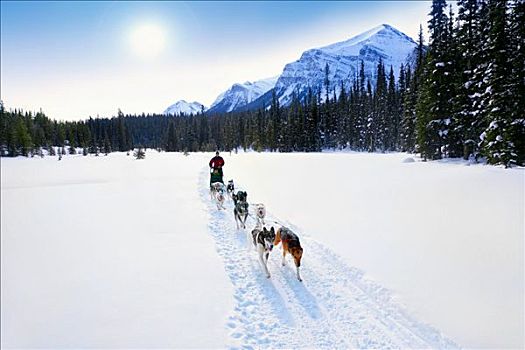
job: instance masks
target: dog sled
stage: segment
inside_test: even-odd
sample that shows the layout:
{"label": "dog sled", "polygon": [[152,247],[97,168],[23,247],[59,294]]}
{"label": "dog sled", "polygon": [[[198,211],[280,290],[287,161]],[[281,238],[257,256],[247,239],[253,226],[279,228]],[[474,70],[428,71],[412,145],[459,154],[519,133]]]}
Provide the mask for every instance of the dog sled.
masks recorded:
{"label": "dog sled", "polygon": [[211,185],[211,184],[219,182],[220,183],[224,184],[223,179],[223,173],[222,168],[217,168],[213,169],[212,167],[210,174],[210,187]]}

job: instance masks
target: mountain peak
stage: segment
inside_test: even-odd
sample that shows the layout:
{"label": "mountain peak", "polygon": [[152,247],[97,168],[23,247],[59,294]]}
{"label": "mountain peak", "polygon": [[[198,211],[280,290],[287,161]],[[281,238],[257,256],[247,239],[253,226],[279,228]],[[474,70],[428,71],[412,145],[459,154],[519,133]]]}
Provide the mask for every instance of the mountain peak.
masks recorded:
{"label": "mountain peak", "polygon": [[415,44],[417,43],[410,37],[392,26],[388,24],[383,24],[377,27],[378,28],[382,28],[378,30],[378,33],[382,31],[387,31],[393,33],[398,36],[402,38]]}
{"label": "mountain peak", "polygon": [[247,105],[261,96],[274,87],[278,77],[272,77],[251,82],[250,80],[243,83],[236,83],[232,85],[230,89],[220,94],[210,108],[208,113],[218,113],[234,111]]}
{"label": "mountain peak", "polygon": [[349,39],[322,47],[305,51],[297,61],[287,64],[277,82],[275,88],[276,94],[282,107],[288,105],[291,101],[293,93],[300,97],[305,95],[308,88],[319,89],[324,86],[325,72],[325,66],[329,65],[329,80],[333,90],[338,94],[342,84],[347,87],[351,85],[358,73],[361,64],[363,64],[366,79],[375,85],[377,64],[379,60],[383,61],[386,67],[393,67],[396,80],[399,73],[399,65],[410,63],[417,44],[414,40],[388,24],[382,24]]}
{"label": "mountain peak", "polygon": [[167,115],[194,114],[200,113],[203,109],[206,110],[205,106],[200,103],[196,101],[189,103],[183,99],[176,102],[170,106],[165,110],[163,114]]}
{"label": "mountain peak", "polygon": [[[380,25],[353,37],[347,40],[319,48],[321,50],[335,54],[350,55],[356,55],[363,45],[371,44],[375,46],[387,46],[393,43],[392,40],[397,40],[406,41],[412,44],[416,44],[414,40],[390,25],[386,24],[382,24]],[[354,47],[354,50],[349,49]]]}

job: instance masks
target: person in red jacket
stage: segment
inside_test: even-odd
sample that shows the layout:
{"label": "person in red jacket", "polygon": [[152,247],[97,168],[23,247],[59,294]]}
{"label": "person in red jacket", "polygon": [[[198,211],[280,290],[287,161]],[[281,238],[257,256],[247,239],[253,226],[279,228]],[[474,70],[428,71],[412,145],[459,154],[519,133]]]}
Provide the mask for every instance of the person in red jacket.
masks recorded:
{"label": "person in red jacket", "polygon": [[223,167],[225,163],[223,158],[220,156],[218,151],[217,150],[215,157],[214,157],[210,160],[209,165],[211,172],[210,185],[214,182],[219,182],[224,183],[223,180],[223,171],[222,167]]}

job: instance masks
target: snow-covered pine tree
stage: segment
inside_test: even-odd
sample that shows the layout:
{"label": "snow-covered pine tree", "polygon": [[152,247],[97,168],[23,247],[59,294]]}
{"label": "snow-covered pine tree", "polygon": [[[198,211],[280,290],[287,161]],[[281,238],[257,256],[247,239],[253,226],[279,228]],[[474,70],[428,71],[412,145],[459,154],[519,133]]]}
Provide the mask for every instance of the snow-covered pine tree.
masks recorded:
{"label": "snow-covered pine tree", "polygon": [[15,156],[20,154],[27,157],[30,153],[32,149],[32,144],[33,146],[32,140],[25,122],[23,118],[17,118],[17,121],[15,131],[15,145],[19,145],[19,150],[15,150]]}
{"label": "snow-covered pine tree", "polygon": [[403,114],[401,124],[402,133],[401,140],[401,150],[408,152],[415,152],[416,146],[416,109],[420,88],[420,83],[424,69],[425,57],[425,51],[422,25],[420,25],[420,29],[418,37],[417,58],[413,74],[410,66],[407,67],[405,81],[406,88],[403,100]]}
{"label": "snow-covered pine tree", "polygon": [[371,105],[370,101],[371,93],[370,95],[371,89],[367,90],[366,87],[366,80],[365,75],[364,62],[361,60],[358,77],[354,91],[353,105],[351,109],[356,111],[356,127],[355,133],[356,139],[354,146],[357,150],[362,151],[366,150],[367,140],[367,126],[369,122]]}
{"label": "snow-covered pine tree", "polygon": [[281,124],[281,116],[279,102],[276,95],[275,90],[272,90],[272,97],[270,109],[270,119],[267,125],[267,129],[266,131],[270,142],[269,146],[271,151],[278,149],[280,145],[281,141],[279,135]]}
{"label": "snow-covered pine tree", "polygon": [[106,130],[104,133],[103,149],[106,157],[110,152],[111,154],[111,146],[107,132]]}
{"label": "snow-covered pine tree", "polygon": [[476,87],[475,78],[475,71],[480,63],[479,47],[480,45],[480,7],[479,0],[458,0],[458,18],[459,28],[457,32],[458,65],[459,67],[456,79],[456,92],[455,102],[457,109],[457,121],[454,131],[458,134],[462,135],[463,153],[463,157],[467,159],[473,154],[477,154],[477,140],[479,133],[476,129],[476,119],[479,112],[475,106]]}
{"label": "snow-covered pine tree", "polygon": [[351,137],[353,138],[351,127],[354,124],[353,115],[348,108],[349,99],[347,95],[346,89],[343,82],[341,82],[341,92],[337,101],[336,111],[337,133],[337,145],[339,149],[345,148],[349,145]]}
{"label": "snow-covered pine tree", "polygon": [[454,24],[454,15],[452,10],[452,6],[449,6],[449,14],[447,30],[447,41],[448,45],[447,54],[447,65],[449,69],[445,74],[447,79],[446,84],[448,90],[449,102],[450,124],[447,129],[448,133],[446,136],[446,144],[445,148],[447,152],[445,156],[454,158],[463,156],[464,151],[462,130],[461,125],[461,119],[458,112],[460,108],[457,98],[458,96],[457,84],[458,76],[461,74],[462,68],[458,46],[457,36],[458,26]]}
{"label": "snow-covered pine tree", "polygon": [[402,140],[404,136],[403,132],[404,132],[402,124],[404,113],[404,102],[407,89],[405,66],[402,63],[400,66],[398,87],[397,92],[397,106],[398,126],[396,142],[395,147],[396,150],[400,150],[402,146]]}
{"label": "snow-covered pine tree", "polygon": [[146,155],[145,151],[140,145],[136,151],[135,149],[134,156],[137,160],[144,159],[145,159]]}
{"label": "snow-covered pine tree", "polygon": [[170,120],[167,134],[166,151],[170,152],[174,152],[178,150],[177,147],[177,140],[175,130],[174,122]]}
{"label": "snow-covered pine tree", "polygon": [[479,24],[477,29],[474,33],[474,51],[473,55],[474,59],[472,79],[469,87],[471,91],[469,97],[472,107],[473,118],[470,131],[465,132],[465,135],[474,135],[474,141],[477,141],[474,152],[476,159],[480,151],[480,147],[482,142],[480,142],[480,136],[488,125],[488,116],[487,118],[488,109],[486,105],[487,101],[485,97],[487,93],[489,52],[488,54],[488,39],[490,28],[489,21],[487,0],[478,0],[478,18]]}
{"label": "snow-covered pine tree", "polygon": [[128,139],[128,135],[127,129],[124,122],[124,115],[120,109],[118,111],[118,149],[121,153],[122,152],[129,150],[130,147],[130,143]]}
{"label": "snow-covered pine tree", "polygon": [[386,123],[385,138],[385,151],[395,151],[398,143],[399,121],[398,92],[396,88],[395,78],[393,68],[394,67],[390,66],[389,76],[388,80],[387,101],[387,107],[385,125]]}
{"label": "snow-covered pine tree", "polygon": [[508,134],[509,141],[513,143],[516,156],[516,164],[521,165],[525,165],[525,1],[521,0],[515,0],[511,2],[511,9],[509,21],[510,49],[511,54],[509,58],[509,64],[511,71],[509,78],[510,107],[511,123],[509,127]]}
{"label": "snow-covered pine tree", "polygon": [[99,149],[98,145],[97,140],[94,133],[93,134],[93,138],[92,136],[91,143],[89,149],[89,153],[91,154],[95,154],[97,157],[99,154]]}
{"label": "snow-covered pine tree", "polygon": [[373,112],[366,129],[368,133],[367,137],[368,143],[367,148],[369,152],[381,151],[385,151],[388,131],[387,100],[387,84],[384,66],[382,59],[380,59],[377,66],[376,77],[377,75],[376,88],[373,95]]}
{"label": "snow-covered pine tree", "polygon": [[446,0],[433,0],[432,9],[429,22],[430,38],[429,52],[426,58],[425,66],[421,83],[421,89],[416,109],[416,125],[418,150],[424,158],[439,159],[448,155],[449,128],[452,121],[452,107],[450,101],[453,95],[453,74],[454,64],[449,50],[451,49],[449,27],[450,23],[445,13],[446,5]]}
{"label": "snow-covered pine tree", "polygon": [[517,155],[516,146],[512,141],[510,135],[512,120],[510,107],[509,74],[511,70],[508,51],[510,44],[506,30],[507,12],[507,0],[488,0],[489,35],[487,38],[488,50],[487,54],[488,58],[487,75],[487,88],[484,97],[487,110],[488,126],[482,134],[481,150],[490,164],[502,164],[507,167],[517,163]]}

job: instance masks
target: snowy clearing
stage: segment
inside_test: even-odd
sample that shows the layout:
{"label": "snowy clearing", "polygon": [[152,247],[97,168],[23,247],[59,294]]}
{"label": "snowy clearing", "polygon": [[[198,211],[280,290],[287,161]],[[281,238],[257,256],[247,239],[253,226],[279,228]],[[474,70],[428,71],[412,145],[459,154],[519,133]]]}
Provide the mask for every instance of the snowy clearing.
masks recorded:
{"label": "snowy clearing", "polygon": [[384,348],[523,347],[523,252],[524,172],[477,165],[468,167],[460,162],[405,163],[406,154],[265,154],[253,153],[226,155],[225,180],[235,179],[237,187],[247,190],[249,203],[264,202],[270,219],[291,227],[300,237],[304,252],[301,283],[296,280],[290,256],[286,267],[281,267],[281,246],[273,250],[269,260],[270,280],[263,275],[255,253],[246,242],[246,233],[255,226],[251,216],[246,231],[236,229],[230,201],[226,211],[218,211],[209,201],[207,164],[211,154],[182,155],[149,151],[145,160],[139,161],[121,154],[97,157],[66,156],[59,163],[56,158],[32,159],[1,159],[2,302],[2,348],[136,347],[207,348],[227,347],[278,348],[302,347],[333,348],[365,347]]}

